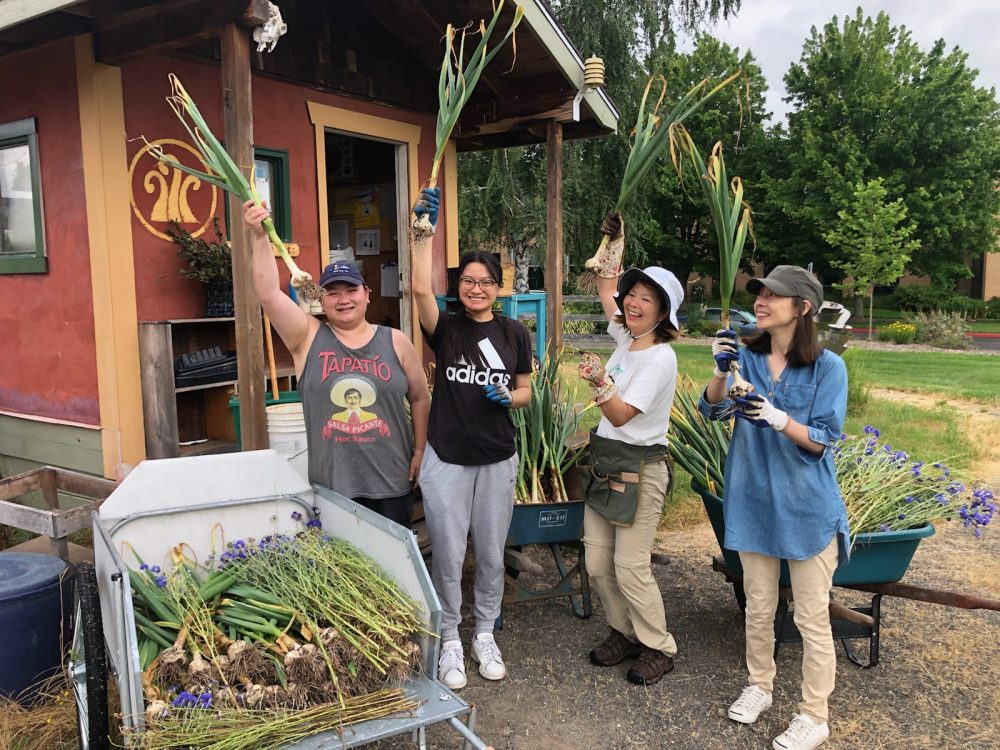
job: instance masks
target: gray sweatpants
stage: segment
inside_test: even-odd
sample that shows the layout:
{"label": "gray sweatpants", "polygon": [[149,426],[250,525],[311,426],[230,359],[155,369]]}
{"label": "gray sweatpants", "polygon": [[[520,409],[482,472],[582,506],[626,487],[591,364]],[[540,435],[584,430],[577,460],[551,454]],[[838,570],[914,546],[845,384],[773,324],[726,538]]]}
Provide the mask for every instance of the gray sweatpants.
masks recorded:
{"label": "gray sweatpants", "polygon": [[423,506],[432,552],[432,580],[443,609],[441,641],[459,640],[458,629],[461,618],[462,591],[461,586],[462,571],[470,529],[476,557],[474,612],[476,634],[493,632],[495,619],[499,616],[504,588],[504,548],[512,515],[518,455],[497,463],[478,466],[464,466],[443,462],[428,442],[422,461],[419,480],[423,498]]}

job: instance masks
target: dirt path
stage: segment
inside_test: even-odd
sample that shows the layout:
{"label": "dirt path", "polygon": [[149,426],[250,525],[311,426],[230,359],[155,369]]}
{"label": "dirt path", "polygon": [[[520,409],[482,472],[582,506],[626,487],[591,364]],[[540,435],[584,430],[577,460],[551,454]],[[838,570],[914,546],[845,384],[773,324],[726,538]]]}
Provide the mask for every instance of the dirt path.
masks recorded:
{"label": "dirt path", "polygon": [[965,421],[970,441],[977,449],[977,455],[970,469],[970,474],[976,479],[995,489],[1000,488],[1000,405],[990,405],[935,395],[876,388],[868,388],[872,397],[914,405],[929,409],[944,407],[958,412]]}
{"label": "dirt path", "polygon": [[[469,683],[461,695],[479,708],[478,734],[497,750],[660,750],[767,750],[796,710],[801,652],[799,644],[780,645],[774,707],[750,728],[726,720],[725,709],[744,683],[742,618],[729,584],[709,566],[719,547],[707,522],[691,528],[660,534],[659,547],[670,556],[670,563],[653,567],[666,604],[668,624],[680,647],[675,671],[648,689],[629,684],[624,677],[628,664],[603,669],[590,666],[586,653],[607,634],[601,604],[595,599],[593,618],[577,620],[565,599],[521,603],[505,607],[505,627],[496,634],[508,666],[508,678],[494,684],[479,677],[470,661]],[[850,663],[839,645],[837,687],[831,699],[832,738],[823,750],[976,750],[1000,747],[1000,612],[964,611],[888,597],[882,601],[881,662],[869,671]],[[977,539],[954,523],[920,544],[905,582],[1000,598],[996,571],[1000,548],[1000,533]],[[430,750],[458,750],[463,745],[452,729],[434,726],[427,735]],[[864,594],[836,588],[835,599],[849,606],[868,604]],[[555,570],[547,550],[527,548],[551,577]],[[409,750],[416,747],[400,737],[377,744],[378,750]],[[466,604],[462,639],[468,641],[470,613]],[[540,588],[547,580],[528,579]],[[864,642],[855,647],[867,655]]]}

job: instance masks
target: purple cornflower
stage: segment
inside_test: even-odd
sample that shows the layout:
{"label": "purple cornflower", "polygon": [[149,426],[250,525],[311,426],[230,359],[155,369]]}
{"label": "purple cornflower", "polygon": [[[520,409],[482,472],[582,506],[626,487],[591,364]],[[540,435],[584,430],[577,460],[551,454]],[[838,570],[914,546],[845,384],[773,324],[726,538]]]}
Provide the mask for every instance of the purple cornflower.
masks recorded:
{"label": "purple cornflower", "polygon": [[197,698],[191,693],[185,690],[180,693],[170,702],[173,707],[192,707],[197,703]]}
{"label": "purple cornflower", "polygon": [[323,523],[318,519],[312,519],[306,523],[306,526],[312,528],[321,528]]}
{"label": "purple cornflower", "polygon": [[161,574],[155,577],[155,582],[158,587],[163,588],[167,585],[167,577]]}
{"label": "purple cornflower", "polygon": [[302,513],[298,511],[293,511],[291,514],[291,518],[296,521],[301,521],[303,517]]}

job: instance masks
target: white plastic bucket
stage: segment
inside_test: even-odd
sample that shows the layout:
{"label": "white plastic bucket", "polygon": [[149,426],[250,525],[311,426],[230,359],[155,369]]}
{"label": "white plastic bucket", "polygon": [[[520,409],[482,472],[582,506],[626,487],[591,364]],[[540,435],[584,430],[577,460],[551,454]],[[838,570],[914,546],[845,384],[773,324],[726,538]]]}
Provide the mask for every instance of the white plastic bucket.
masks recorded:
{"label": "white plastic bucket", "polygon": [[273,449],[290,462],[300,475],[308,480],[308,452],[304,417],[301,403],[284,403],[266,407],[269,448]]}

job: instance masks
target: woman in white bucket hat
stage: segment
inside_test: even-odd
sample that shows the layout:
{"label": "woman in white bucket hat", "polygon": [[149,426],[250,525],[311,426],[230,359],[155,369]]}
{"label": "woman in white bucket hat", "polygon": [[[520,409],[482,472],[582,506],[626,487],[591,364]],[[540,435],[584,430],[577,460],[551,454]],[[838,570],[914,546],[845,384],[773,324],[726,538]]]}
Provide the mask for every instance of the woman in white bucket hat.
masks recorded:
{"label": "woman in white bucket hat", "polygon": [[[655,266],[644,269],[631,268],[619,277],[617,268],[597,272],[598,293],[609,321],[608,332],[618,344],[605,367],[594,354],[584,353],[579,374],[594,388],[594,400],[603,414],[592,434],[585,466],[589,468],[584,528],[587,573],[602,601],[610,628],[609,636],[589,654],[595,666],[610,667],[637,656],[626,677],[633,684],[650,685],[672,670],[676,644],[666,625],[662,596],[650,569],[650,554],[671,476],[666,437],[677,378],[677,360],[670,343],[678,334],[677,309],[684,297],[683,287],[671,271]],[[620,216],[610,213],[601,228],[615,242],[622,242],[624,234]]]}

